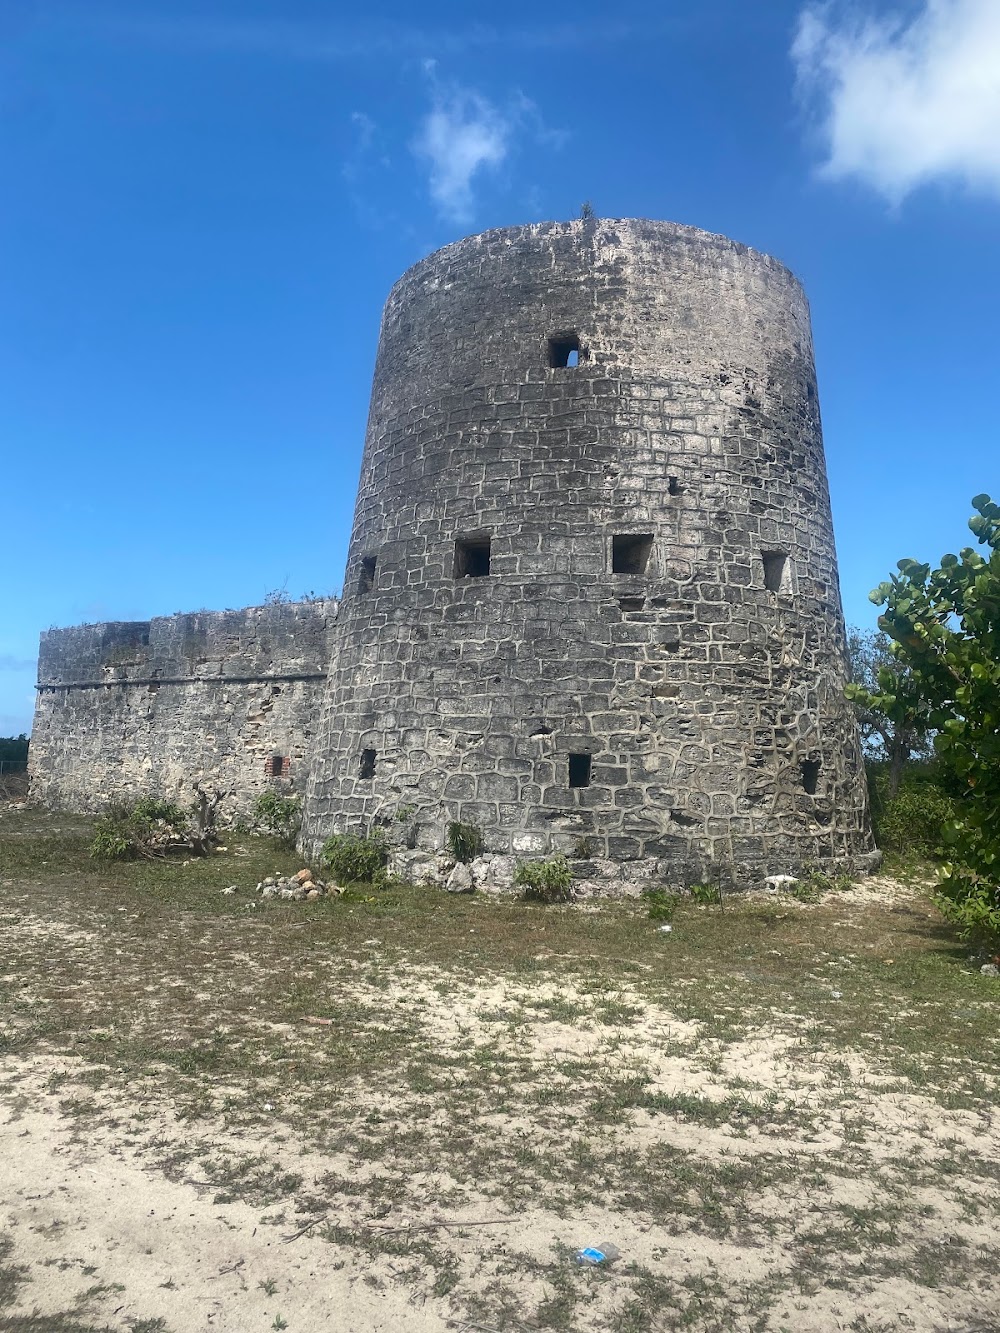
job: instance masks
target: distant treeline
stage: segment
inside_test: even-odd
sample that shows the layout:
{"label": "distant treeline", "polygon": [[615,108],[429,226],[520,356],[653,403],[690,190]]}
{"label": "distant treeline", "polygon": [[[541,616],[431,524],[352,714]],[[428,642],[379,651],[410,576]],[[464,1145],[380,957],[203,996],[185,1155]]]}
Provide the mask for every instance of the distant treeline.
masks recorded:
{"label": "distant treeline", "polygon": [[26,762],[28,756],[29,742],[28,737],[23,733],[17,737],[0,737],[0,761],[9,761]]}

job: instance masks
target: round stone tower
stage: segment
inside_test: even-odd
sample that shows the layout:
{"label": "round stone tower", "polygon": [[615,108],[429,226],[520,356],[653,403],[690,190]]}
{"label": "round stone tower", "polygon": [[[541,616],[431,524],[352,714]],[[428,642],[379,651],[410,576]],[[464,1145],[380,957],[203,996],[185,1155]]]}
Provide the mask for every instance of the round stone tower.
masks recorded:
{"label": "round stone tower", "polygon": [[811,864],[862,865],[872,850],[865,781],[853,715],[844,700],[845,644],[807,304],[797,280],[777,261],[717,235],[662,221],[594,219],[493,230],[448,246],[411,268],[392,289],[384,314],[339,626],[306,803],[304,839],[313,848],[330,834],[405,822],[415,847],[441,848],[451,820],[477,826],[488,851],[531,857],[566,851],[688,882],[716,875],[737,884]]}

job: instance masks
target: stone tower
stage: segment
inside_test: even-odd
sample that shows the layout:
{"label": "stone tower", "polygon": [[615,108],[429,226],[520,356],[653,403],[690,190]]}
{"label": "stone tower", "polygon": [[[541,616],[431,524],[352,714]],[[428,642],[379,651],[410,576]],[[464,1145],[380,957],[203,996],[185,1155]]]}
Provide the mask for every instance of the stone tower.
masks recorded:
{"label": "stone tower", "polygon": [[394,286],[384,312],[342,607],[306,799],[304,839],[313,848],[330,834],[408,819],[418,847],[440,848],[451,820],[478,825],[489,851],[525,856],[581,853],[681,882],[720,873],[737,884],[810,864],[863,865],[872,850],[865,782],[853,716],[843,697],[845,644],[807,304],[797,280],[777,261],[724,238],[685,226],[645,220],[583,220],[493,230],[450,245],[414,266]]}

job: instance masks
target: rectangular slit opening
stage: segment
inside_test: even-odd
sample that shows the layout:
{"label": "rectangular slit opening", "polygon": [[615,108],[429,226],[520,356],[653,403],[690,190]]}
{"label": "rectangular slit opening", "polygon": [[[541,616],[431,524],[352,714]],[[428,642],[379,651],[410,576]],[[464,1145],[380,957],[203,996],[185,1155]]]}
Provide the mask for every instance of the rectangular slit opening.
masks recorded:
{"label": "rectangular slit opening", "polygon": [[573,333],[561,333],[549,338],[549,365],[553,368],[577,368],[580,360],[580,347],[578,334]]}
{"label": "rectangular slit opening", "polygon": [[819,760],[808,759],[801,762],[800,767],[803,789],[807,795],[816,795],[821,765]]}
{"label": "rectangular slit opening", "polygon": [[359,778],[363,780],[369,780],[374,778],[375,773],[377,753],[375,749],[371,748],[362,749],[359,770]]}
{"label": "rectangular slit opening", "polygon": [[361,558],[358,580],[358,596],[364,596],[372,592],[375,586],[377,559],[376,555]]}
{"label": "rectangular slit opening", "polygon": [[777,593],[790,593],[790,567],[787,554],[782,552],[762,552],[762,556],[765,588],[769,591]]}
{"label": "rectangular slit opening", "polygon": [[484,577],[490,575],[491,543],[490,537],[456,539],[455,550],[454,575],[455,579]]}
{"label": "rectangular slit opening", "polygon": [[569,787],[574,788],[589,787],[591,778],[591,754],[574,753],[569,755]]}
{"label": "rectangular slit opening", "polygon": [[620,534],[612,536],[612,573],[642,575],[646,572],[653,544],[653,534]]}
{"label": "rectangular slit opening", "polygon": [[265,770],[266,776],[273,778],[279,778],[287,774],[289,769],[289,758],[283,756],[273,755],[268,757],[265,763]]}

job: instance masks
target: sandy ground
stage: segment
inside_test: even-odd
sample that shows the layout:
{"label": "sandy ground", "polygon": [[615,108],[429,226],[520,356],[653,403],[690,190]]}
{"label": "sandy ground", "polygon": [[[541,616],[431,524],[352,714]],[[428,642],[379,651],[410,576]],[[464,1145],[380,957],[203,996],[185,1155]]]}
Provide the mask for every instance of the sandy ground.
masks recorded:
{"label": "sandy ground", "polygon": [[[410,1024],[432,1058],[415,1083],[402,1067],[344,1084],[324,1044],[334,1017],[290,1024],[253,1009],[259,979],[251,953],[230,952],[222,964],[248,992],[241,1022],[280,1040],[275,1058],[331,1071],[310,1111],[315,1082],[246,1111],[266,1082],[256,1067],[229,1088],[212,1072],[181,1078],[162,1065],[132,1075],[37,1043],[0,1060],[0,1331],[20,1333],[44,1316],[43,1333],[195,1333],[200,1330],[374,1333],[391,1330],[502,1333],[551,1328],[573,1333],[945,1333],[1000,1331],[1000,1125],[992,1075],[975,1097],[945,1098],[859,1053],[808,1039],[817,1013],[837,1002],[857,954],[869,948],[861,909],[870,902],[906,907],[913,890],[875,877],[839,898],[840,969],[823,971],[825,952],[810,959],[816,987],[807,1012],[786,1012],[781,990],[760,1025],[723,1036],[666,1008],[624,977],[609,994],[563,974],[477,975],[404,961],[382,964],[380,937],[364,938],[364,960],[346,963],[332,950],[308,954],[297,976],[327,1013],[367,1016],[353,1030],[355,1042]],[[98,934],[21,906],[2,921],[9,952],[19,940],[27,957],[91,956]],[[194,980],[164,972],[122,1001],[126,1022],[145,1004],[183,1018],[219,984],[207,962]],[[640,1080],[644,1099],[616,1118],[594,1118],[594,1096]],[[620,1246],[623,1258],[607,1270],[579,1270],[572,1251],[605,1240]],[[255,1170],[277,1183],[266,1203],[254,1202],[245,1182]],[[1,975],[28,1007],[38,1001],[26,976]],[[217,1166],[252,1161],[230,1190]],[[962,1004],[986,1005],[991,994],[974,978]],[[187,1119],[184,1105],[203,1092],[206,1109]],[[809,908],[785,901],[782,912],[805,922]],[[9,1032],[31,1011],[13,1006]],[[562,955],[544,948],[535,961],[555,963]],[[126,949],[108,954],[126,975]],[[224,1113],[230,1092],[244,1110]],[[611,1000],[624,1016],[600,1015]]]}
{"label": "sandy ground", "polygon": [[[415,1306],[405,1289],[379,1280],[379,1290],[364,1280],[374,1266],[345,1248],[305,1234],[286,1244],[284,1238],[298,1226],[261,1225],[261,1211],[239,1202],[213,1204],[210,1191],[188,1183],[172,1183],[136,1149],[125,1148],[106,1130],[80,1132],[74,1120],[61,1115],[44,1085],[55,1068],[65,1069],[65,1061],[35,1060],[15,1099],[4,1097],[0,1110],[0,1231],[15,1243],[7,1262],[27,1266],[31,1279],[6,1317],[16,1328],[16,1315],[71,1313],[91,1323],[129,1330],[136,1321],[162,1318],[173,1331],[208,1329],[241,1333],[270,1328],[278,1316],[294,1330],[335,1330],[339,1333],[381,1333],[405,1328],[421,1333],[453,1328],[438,1309]],[[269,1278],[277,1282],[278,1291],[270,1297],[261,1287]]]}

